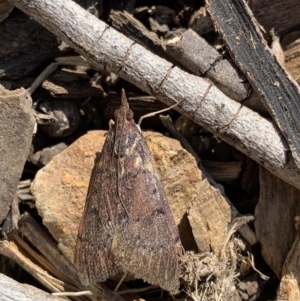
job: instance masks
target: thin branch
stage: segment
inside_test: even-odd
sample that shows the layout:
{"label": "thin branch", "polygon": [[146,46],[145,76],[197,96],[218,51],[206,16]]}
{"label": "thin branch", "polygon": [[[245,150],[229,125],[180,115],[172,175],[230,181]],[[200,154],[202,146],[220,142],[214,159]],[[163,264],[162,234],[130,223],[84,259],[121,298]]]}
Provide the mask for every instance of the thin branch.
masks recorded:
{"label": "thin branch", "polygon": [[206,97],[205,101],[200,102],[209,84],[206,80],[183,71],[170,63],[143,48],[92,15],[70,0],[9,0],[16,6],[51,31],[85,57],[89,64],[97,70],[108,70],[115,73],[170,106],[183,99],[187,100],[175,109],[218,136],[254,160],[285,181],[300,189],[300,172],[293,163],[289,164],[288,147],[286,142],[274,124],[261,116],[224,95],[220,90],[213,86]]}

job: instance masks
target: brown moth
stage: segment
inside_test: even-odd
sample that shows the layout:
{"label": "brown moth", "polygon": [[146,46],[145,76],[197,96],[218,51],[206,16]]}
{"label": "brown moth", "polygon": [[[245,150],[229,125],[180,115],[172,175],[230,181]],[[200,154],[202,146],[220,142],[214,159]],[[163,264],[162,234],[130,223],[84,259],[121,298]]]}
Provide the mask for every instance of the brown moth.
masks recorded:
{"label": "brown moth", "polygon": [[174,292],[179,288],[180,265],[180,259],[182,255],[182,248],[177,228],[151,156],[149,149],[139,127],[133,120],[133,113],[129,108],[124,90],[122,90],[122,105],[114,113],[116,123],[109,129],[101,155],[96,158],[89,186],[85,207],[79,228],[75,256],[75,261],[82,284],[87,285],[103,281],[115,275],[120,271],[127,272],[152,284],[157,285],[170,292]]}

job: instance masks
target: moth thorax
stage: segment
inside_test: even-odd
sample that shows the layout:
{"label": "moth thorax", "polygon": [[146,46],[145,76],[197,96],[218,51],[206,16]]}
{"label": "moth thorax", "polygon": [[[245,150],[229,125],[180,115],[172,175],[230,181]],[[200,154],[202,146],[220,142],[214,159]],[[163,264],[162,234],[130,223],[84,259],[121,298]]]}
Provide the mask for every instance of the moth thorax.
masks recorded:
{"label": "moth thorax", "polygon": [[127,109],[126,112],[126,118],[129,122],[130,121],[133,119],[134,114],[132,110],[131,109]]}
{"label": "moth thorax", "polygon": [[126,133],[124,133],[124,129],[127,122],[131,122],[133,119],[133,115],[134,117],[133,111],[128,108],[124,107],[120,107],[122,108],[115,110],[114,114],[116,119],[116,128],[115,137],[114,150],[114,154],[119,157],[124,157],[126,154],[127,145],[126,144]]}
{"label": "moth thorax", "polygon": [[126,148],[127,150],[126,144],[127,146],[126,140],[126,136],[124,135],[121,137],[120,138],[118,153],[118,156],[121,157],[125,157],[126,153]]}

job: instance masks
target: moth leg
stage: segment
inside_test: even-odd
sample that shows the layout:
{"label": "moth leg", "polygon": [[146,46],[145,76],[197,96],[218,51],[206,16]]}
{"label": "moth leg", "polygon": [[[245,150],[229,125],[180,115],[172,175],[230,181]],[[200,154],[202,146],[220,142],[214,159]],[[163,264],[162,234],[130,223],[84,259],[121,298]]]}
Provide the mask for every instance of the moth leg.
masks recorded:
{"label": "moth leg", "polygon": [[167,111],[181,104],[185,99],[182,99],[181,101],[167,108],[154,112],[152,112],[148,114],[144,115],[139,118],[138,124],[137,124],[140,129],[140,127],[141,123],[144,118],[146,118],[154,116],[157,114],[159,114],[163,112]]}
{"label": "moth leg", "polygon": [[121,279],[117,285],[114,290],[115,294],[117,292],[120,286],[121,285],[128,274],[128,272],[124,272],[124,274]]}
{"label": "moth leg", "polygon": [[109,129],[111,129],[111,128],[115,123],[111,118],[109,121]]}

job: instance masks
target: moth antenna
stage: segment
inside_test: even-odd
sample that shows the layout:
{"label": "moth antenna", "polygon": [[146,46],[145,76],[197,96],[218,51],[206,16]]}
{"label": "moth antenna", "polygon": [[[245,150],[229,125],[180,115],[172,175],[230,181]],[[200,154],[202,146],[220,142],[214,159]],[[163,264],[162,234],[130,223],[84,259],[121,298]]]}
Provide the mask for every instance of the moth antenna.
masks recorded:
{"label": "moth antenna", "polygon": [[125,91],[123,88],[122,91],[121,98],[122,106],[129,109],[129,105],[126,97]]}
{"label": "moth antenna", "polygon": [[182,100],[175,104],[167,108],[154,112],[149,113],[140,117],[140,118],[137,125],[140,127],[138,128],[140,128],[142,120],[146,118],[156,116],[154,115],[159,114],[161,113],[169,110],[183,103],[184,100],[185,102],[185,99],[182,99]]}

